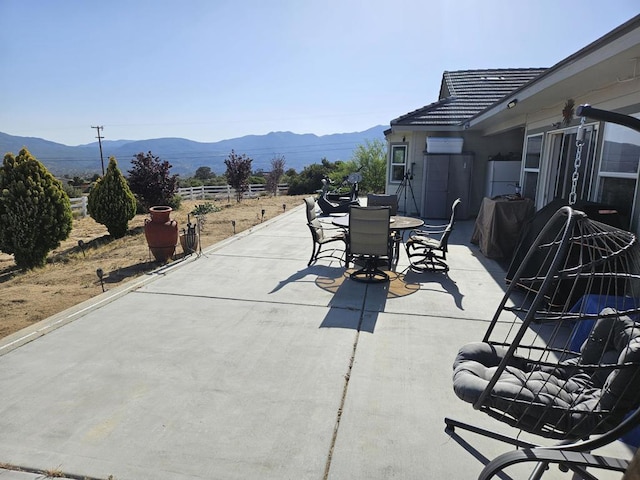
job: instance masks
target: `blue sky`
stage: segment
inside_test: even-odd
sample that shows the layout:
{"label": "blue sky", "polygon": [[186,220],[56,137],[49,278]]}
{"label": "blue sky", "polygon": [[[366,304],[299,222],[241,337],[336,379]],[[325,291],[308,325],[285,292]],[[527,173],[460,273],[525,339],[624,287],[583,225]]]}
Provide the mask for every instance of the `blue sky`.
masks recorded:
{"label": "blue sky", "polygon": [[324,134],[365,130],[437,100],[442,71],[481,68],[550,67],[640,13],[638,0],[527,1],[513,0],[318,0],[109,0],[101,2],[82,0],[0,0],[0,132],[22,136],[35,136],[73,146],[95,141],[96,130],[90,126],[102,125],[106,140],[181,137],[199,141],[213,141],[273,131]]}

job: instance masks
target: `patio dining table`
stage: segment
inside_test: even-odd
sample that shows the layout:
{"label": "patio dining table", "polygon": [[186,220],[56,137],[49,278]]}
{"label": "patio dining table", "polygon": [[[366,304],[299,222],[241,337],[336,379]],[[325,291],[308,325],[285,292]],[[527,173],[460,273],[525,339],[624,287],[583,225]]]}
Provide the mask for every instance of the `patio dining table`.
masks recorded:
{"label": "patio dining table", "polygon": [[[404,241],[404,231],[418,228],[424,225],[424,221],[422,219],[408,216],[394,215],[390,217],[389,232],[396,238],[394,253],[394,260],[397,261],[399,253],[399,242],[400,240]],[[347,229],[349,228],[349,214],[345,214],[347,215],[334,217],[332,219],[332,224]]]}

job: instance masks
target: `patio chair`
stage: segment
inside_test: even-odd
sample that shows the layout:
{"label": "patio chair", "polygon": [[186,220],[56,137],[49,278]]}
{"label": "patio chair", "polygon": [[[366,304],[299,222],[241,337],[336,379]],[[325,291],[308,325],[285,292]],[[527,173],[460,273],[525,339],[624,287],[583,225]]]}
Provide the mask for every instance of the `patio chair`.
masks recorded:
{"label": "patio chair", "polygon": [[411,269],[418,272],[429,271],[438,271],[447,272],[449,268],[446,262],[446,257],[448,250],[448,243],[450,235],[454,227],[457,207],[461,203],[461,199],[457,198],[453,203],[451,210],[451,215],[449,223],[445,225],[423,225],[420,230],[415,230],[411,232],[405,246]]}
{"label": "patio chair", "polygon": [[390,270],[393,256],[393,243],[389,235],[390,215],[390,210],[389,206],[366,207],[352,206],[350,210],[346,257],[346,266],[357,257],[360,261],[364,263],[364,267],[351,273],[350,277],[355,280],[366,282],[384,282],[389,281],[389,275],[378,267],[378,262],[386,259]]}
{"label": "patio chair", "polygon": [[[390,215],[393,216],[397,215],[398,205],[398,196],[395,194],[367,194],[367,206],[390,206]],[[397,261],[399,257],[399,251],[403,238],[402,234],[396,230],[391,230],[390,234],[394,243],[394,257]]]}
{"label": "patio chair", "polygon": [[308,264],[308,266],[320,258],[330,257],[342,259],[342,252],[340,257],[334,256],[335,249],[330,254],[319,256],[323,247],[330,243],[339,242],[344,243],[341,253],[346,247],[346,236],[345,231],[341,228],[336,228],[322,223],[316,216],[316,202],[314,197],[308,197],[304,199],[306,207],[307,224],[311,232],[313,244],[312,254]]}
{"label": "patio chair", "polygon": [[[473,405],[474,409],[517,429],[517,434],[509,436],[450,418],[445,419],[447,430],[462,429],[522,448],[504,453],[488,463],[478,478],[483,480],[491,478],[510,465],[523,462],[534,462],[531,479],[539,479],[551,463],[578,473],[579,478],[597,478],[584,470],[587,466],[624,472],[629,460],[594,455],[592,451],[620,439],[637,442],[637,426],[640,422],[640,273],[640,247],[634,234],[590,219],[582,212],[563,206],[549,221],[530,248],[503,297],[481,341],[463,344],[453,364],[453,390],[459,398]],[[575,303],[556,301],[568,284],[583,296]],[[552,442],[531,443],[522,439],[521,432],[527,432]],[[521,290],[516,286],[536,282],[540,288]],[[534,254],[542,254],[545,260],[540,263]]]}
{"label": "patio chair", "polygon": [[367,206],[390,206],[390,215],[393,216],[397,215],[398,201],[397,195],[393,194],[367,194]]}

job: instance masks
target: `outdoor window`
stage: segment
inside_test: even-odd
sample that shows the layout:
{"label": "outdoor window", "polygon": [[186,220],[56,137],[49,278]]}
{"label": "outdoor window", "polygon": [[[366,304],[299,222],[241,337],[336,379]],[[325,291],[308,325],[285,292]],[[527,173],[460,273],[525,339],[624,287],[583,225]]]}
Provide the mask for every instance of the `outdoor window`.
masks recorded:
{"label": "outdoor window", "polygon": [[[598,196],[597,201],[614,206],[628,219],[633,218],[633,208],[635,201],[640,160],[640,133],[620,125],[608,123],[605,125],[601,161],[598,176]],[[637,114],[633,117],[640,118],[640,114]]]}
{"label": "outdoor window", "polygon": [[539,175],[543,136],[541,134],[527,137],[525,149],[524,164],[524,172],[522,190],[522,195],[535,201]]}
{"label": "outdoor window", "polygon": [[[574,188],[573,181],[577,151],[576,143],[578,128],[573,127],[557,132],[551,133],[548,137],[550,148],[550,187],[551,199],[563,198],[568,201]],[[581,150],[581,161],[578,168],[578,175],[575,190],[577,200],[589,200],[592,195],[592,187],[595,159],[595,151],[596,129],[594,124],[584,126],[584,143]]]}
{"label": "outdoor window", "polygon": [[391,145],[391,157],[390,180],[392,182],[401,182],[404,178],[406,169],[407,155],[407,145]]}

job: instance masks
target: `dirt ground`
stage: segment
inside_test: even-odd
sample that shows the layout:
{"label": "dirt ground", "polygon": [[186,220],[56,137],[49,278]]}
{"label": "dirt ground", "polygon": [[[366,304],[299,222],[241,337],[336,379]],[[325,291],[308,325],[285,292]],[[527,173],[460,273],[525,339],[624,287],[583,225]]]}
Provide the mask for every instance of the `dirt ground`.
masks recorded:
{"label": "dirt ground", "polygon": [[[70,236],[55,250],[50,253],[45,268],[24,272],[16,268],[13,257],[0,252],[0,339],[21,329],[102,293],[102,287],[96,272],[101,268],[104,273],[103,280],[105,288],[111,288],[160,266],[149,251],[144,234],[144,221],[149,215],[137,215],[129,224],[129,232],[125,237],[115,240],[110,237],[105,227],[89,217],[75,219]],[[187,216],[197,204],[211,203],[222,210],[205,215],[201,233],[201,245],[203,249],[234,234],[233,220],[236,234],[240,232],[302,204],[304,196],[288,196],[268,197],[264,196],[236,203],[234,199],[221,201],[207,200],[183,201],[180,209],[172,212],[171,218],[177,220],[180,233],[187,223]],[[179,244],[174,258],[178,259],[184,255]],[[195,218],[191,215],[190,221],[195,224]]]}

